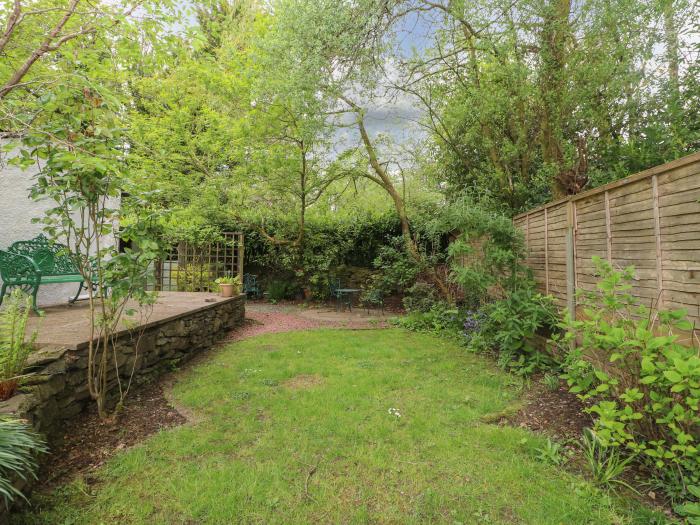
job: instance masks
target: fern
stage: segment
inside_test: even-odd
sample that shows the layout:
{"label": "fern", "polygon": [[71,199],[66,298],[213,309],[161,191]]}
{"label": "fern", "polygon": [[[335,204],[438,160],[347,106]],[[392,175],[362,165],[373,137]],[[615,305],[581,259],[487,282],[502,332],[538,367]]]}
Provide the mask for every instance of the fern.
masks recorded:
{"label": "fern", "polygon": [[7,307],[0,314],[0,382],[12,381],[19,379],[26,364],[27,359],[33,348],[37,335],[34,331],[29,338],[26,337],[26,327],[31,305],[31,298],[19,289],[14,289],[7,300]]}
{"label": "fern", "polygon": [[36,479],[37,462],[36,457],[38,453],[43,453],[47,450],[44,443],[29,427],[24,421],[3,416],[0,420],[0,497],[8,508],[17,496],[27,499],[13,484],[19,479],[26,481],[29,477]]}

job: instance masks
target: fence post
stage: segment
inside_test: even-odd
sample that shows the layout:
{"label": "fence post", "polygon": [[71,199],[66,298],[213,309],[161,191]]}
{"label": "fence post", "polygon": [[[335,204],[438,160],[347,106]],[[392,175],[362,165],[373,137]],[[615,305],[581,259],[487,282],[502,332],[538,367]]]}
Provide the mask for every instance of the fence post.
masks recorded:
{"label": "fence post", "polygon": [[549,262],[548,239],[548,231],[549,227],[548,222],[548,210],[545,205],[544,212],[544,240],[545,274],[545,294],[549,296]]}
{"label": "fence post", "polygon": [[243,277],[243,273],[244,267],[243,263],[244,259],[244,234],[239,232],[238,237],[238,261],[237,259],[238,267],[238,275],[242,282]]}
{"label": "fence post", "polygon": [[663,278],[663,264],[661,238],[659,202],[659,195],[657,175],[652,175],[652,199],[654,223],[656,258],[657,288],[657,294],[656,308],[660,310],[663,306],[663,291],[664,287]]}
{"label": "fence post", "polygon": [[567,224],[565,240],[566,252],[566,288],[567,308],[572,319],[576,318],[576,299],[575,295],[576,291],[575,284],[576,275],[575,260],[575,231],[574,227],[575,221],[575,203],[570,199],[567,203]]}
{"label": "fence post", "polygon": [[604,196],[605,210],[606,232],[606,247],[607,259],[610,264],[612,264],[612,237],[611,222],[610,203],[609,192],[605,190]]}

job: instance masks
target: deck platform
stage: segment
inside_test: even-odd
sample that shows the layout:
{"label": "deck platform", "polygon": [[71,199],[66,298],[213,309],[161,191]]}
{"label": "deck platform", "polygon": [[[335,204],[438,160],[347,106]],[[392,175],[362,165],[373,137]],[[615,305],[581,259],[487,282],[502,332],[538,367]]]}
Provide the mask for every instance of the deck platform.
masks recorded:
{"label": "deck platform", "polygon": [[[207,293],[161,292],[153,306],[141,311],[125,322],[111,340],[107,373],[108,382],[106,389],[109,405],[117,406],[126,385],[144,383],[170,371],[228,336],[235,327],[243,323],[245,312],[245,295],[227,298]],[[0,414],[10,414],[29,420],[36,430],[46,435],[50,441],[61,435],[73,417],[82,412],[92,402],[87,383],[90,333],[89,306],[83,301],[71,306],[65,305],[45,308],[43,316],[32,316],[28,323],[27,331],[37,331],[36,349],[30,354],[25,372],[26,376],[16,394],[8,400],[0,402]]]}
{"label": "deck platform", "polygon": [[[42,308],[42,317],[32,314],[27,324],[28,334],[35,330],[38,334],[36,342],[38,347],[61,345],[70,348],[77,348],[88,342],[90,336],[89,305],[87,300],[81,300],[72,305],[67,304]],[[152,306],[139,309],[133,316],[127,317],[128,321],[122,323],[122,332],[127,332],[127,325],[131,326],[131,331],[138,331],[167,323],[182,318],[186,318],[203,311],[216,308],[222,304],[236,300],[236,298],[221,298],[217,294],[200,292],[159,292],[157,302]],[[139,308],[133,304],[134,309]]]}

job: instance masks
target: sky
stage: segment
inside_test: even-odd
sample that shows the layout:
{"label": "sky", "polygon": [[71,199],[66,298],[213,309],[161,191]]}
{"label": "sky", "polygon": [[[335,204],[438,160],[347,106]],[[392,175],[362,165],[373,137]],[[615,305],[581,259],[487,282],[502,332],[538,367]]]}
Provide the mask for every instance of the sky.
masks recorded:
{"label": "sky", "polygon": [[[379,88],[371,102],[366,107],[365,125],[369,133],[374,137],[380,134],[389,135],[397,144],[412,143],[424,136],[425,130],[415,122],[423,116],[423,110],[415,99],[405,94],[386,94],[386,88]],[[420,52],[429,47],[436,22],[428,14],[412,12],[403,17],[395,29],[395,45],[402,58],[408,58],[415,52]],[[196,17],[192,8],[196,4],[196,0],[180,0],[179,5],[186,17],[174,29],[178,31],[196,24]],[[347,128],[338,130],[336,137],[339,150],[345,149],[349,143],[358,141],[357,129]],[[387,65],[387,71],[396,70],[391,65]]]}
{"label": "sky", "polygon": [[[425,136],[425,130],[416,122],[423,116],[424,111],[417,99],[405,93],[387,92],[386,87],[380,87],[374,95],[373,100],[366,105],[365,125],[370,135],[374,137],[380,134],[388,135],[399,146],[407,146],[419,140]],[[401,58],[408,59],[415,53],[420,53],[430,46],[435,29],[436,21],[423,14],[413,12],[402,18],[399,24],[395,29],[395,40],[396,50]],[[338,131],[337,138],[339,143],[337,148],[341,149],[349,143],[358,142],[357,130],[351,128]],[[390,77],[397,77],[395,64],[387,63],[385,69]]]}

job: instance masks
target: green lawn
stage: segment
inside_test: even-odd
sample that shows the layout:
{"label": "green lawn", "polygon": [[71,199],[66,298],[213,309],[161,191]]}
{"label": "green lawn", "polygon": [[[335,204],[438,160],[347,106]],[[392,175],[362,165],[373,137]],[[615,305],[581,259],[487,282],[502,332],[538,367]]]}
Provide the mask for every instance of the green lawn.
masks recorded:
{"label": "green lawn", "polygon": [[518,383],[486,359],[465,353],[463,349],[438,338],[395,330],[349,331],[322,330],[261,336],[231,345],[185,375],[175,388],[176,398],[198,416],[198,422],[163,432],[112,459],[100,472],[98,483],[88,487],[78,481],[48,496],[34,498],[34,514],[17,516],[18,523],[124,524],[335,523],[498,523],[561,524],[654,523],[651,512],[597,490],[582,478],[537,462],[536,451],[543,439],[525,430],[480,423],[481,416],[500,411],[518,401]]}

